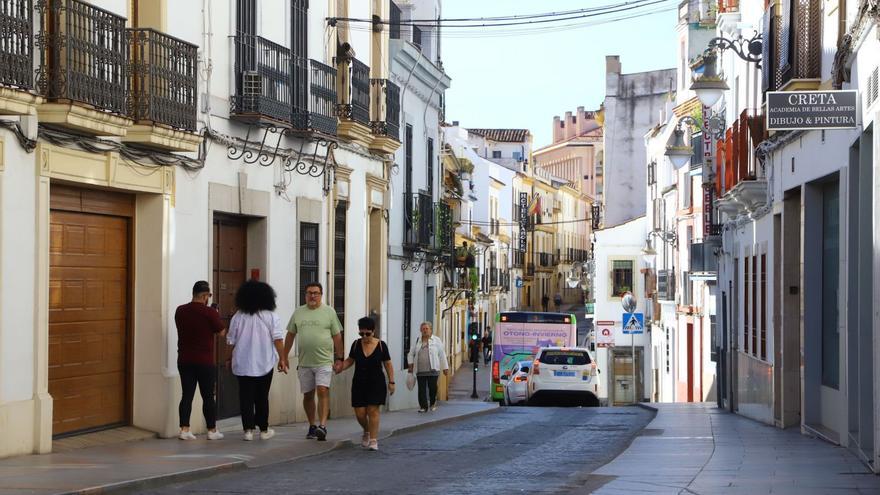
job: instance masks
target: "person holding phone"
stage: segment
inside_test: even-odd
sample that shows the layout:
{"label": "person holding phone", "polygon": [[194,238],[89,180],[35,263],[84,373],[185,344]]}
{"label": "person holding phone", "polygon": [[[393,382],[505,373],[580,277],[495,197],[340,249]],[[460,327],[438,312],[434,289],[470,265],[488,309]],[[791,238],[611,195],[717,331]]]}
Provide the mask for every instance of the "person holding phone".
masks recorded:
{"label": "person holding phone", "polygon": [[192,290],[192,301],[176,308],[175,317],[178,339],[178,368],[181,382],[182,394],[179,406],[179,419],[180,431],[178,437],[182,440],[195,440],[196,436],[190,430],[190,420],[192,403],[197,385],[202,399],[202,409],[208,431],[207,436],[208,440],[218,440],[223,438],[223,434],[216,430],[216,405],[214,395],[214,388],[216,377],[215,350],[215,334],[225,335],[225,328],[214,303],[211,307],[207,305],[212,296],[209,282],[201,280],[195,283]]}

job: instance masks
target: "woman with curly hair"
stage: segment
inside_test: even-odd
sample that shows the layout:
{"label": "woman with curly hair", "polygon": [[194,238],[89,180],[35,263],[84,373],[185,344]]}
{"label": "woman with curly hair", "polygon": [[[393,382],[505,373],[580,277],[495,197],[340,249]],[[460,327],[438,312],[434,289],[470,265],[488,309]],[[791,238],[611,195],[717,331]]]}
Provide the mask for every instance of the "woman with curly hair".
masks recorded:
{"label": "woman with curly hair", "polygon": [[240,409],[245,442],[253,440],[255,427],[259,427],[261,440],[267,440],[274,435],[274,430],[268,428],[269,403],[268,398],[274,369],[277,361],[279,370],[286,373],[288,368],[288,363],[283,351],[284,331],[279,317],[274,311],[276,307],[276,294],[272,287],[266,283],[254,280],[248,280],[240,286],[236,294],[235,303],[238,310],[231,320],[227,337],[227,343],[232,346],[232,372],[238,378]]}

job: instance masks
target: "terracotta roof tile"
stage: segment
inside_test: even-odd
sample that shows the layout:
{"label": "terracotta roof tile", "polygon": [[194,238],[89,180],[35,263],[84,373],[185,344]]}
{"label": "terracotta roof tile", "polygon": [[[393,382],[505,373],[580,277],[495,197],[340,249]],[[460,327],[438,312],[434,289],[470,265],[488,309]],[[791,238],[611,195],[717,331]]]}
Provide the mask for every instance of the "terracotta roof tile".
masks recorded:
{"label": "terracotta roof tile", "polygon": [[479,135],[497,142],[523,142],[530,133],[528,129],[468,129],[468,133]]}

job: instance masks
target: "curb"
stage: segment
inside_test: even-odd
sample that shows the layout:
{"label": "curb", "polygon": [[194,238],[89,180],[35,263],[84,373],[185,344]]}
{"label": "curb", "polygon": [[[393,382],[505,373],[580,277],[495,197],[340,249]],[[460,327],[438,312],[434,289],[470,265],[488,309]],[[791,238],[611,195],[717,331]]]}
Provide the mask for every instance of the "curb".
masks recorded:
{"label": "curb", "polygon": [[[168,474],[164,474],[132,480],[123,481],[71,491],[59,492],[58,495],[101,495],[109,493],[127,493],[137,490],[146,490],[163,486],[181,481],[192,481],[207,478],[218,474],[265,467],[321,455],[350,446],[355,445],[351,439],[340,439],[333,443],[327,442],[327,448],[321,451],[277,459],[271,462],[263,463],[251,466],[248,461],[236,461],[213,466]],[[444,425],[467,418],[484,415],[498,410],[497,407],[472,412],[394,429],[379,437],[383,440],[397,435],[416,431],[430,427]]]}
{"label": "curb", "polygon": [[659,412],[659,408],[649,405],[646,403],[644,403],[639,402],[635,404],[636,406],[647,410],[655,412]]}

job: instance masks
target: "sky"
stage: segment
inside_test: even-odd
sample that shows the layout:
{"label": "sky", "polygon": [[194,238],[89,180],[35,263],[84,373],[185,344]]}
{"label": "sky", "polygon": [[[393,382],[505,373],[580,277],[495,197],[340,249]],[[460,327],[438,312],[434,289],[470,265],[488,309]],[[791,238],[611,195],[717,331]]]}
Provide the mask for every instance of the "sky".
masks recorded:
{"label": "sky", "polygon": [[[446,92],[446,122],[458,121],[465,128],[527,128],[532,131],[534,149],[551,143],[553,117],[583,106],[586,110],[597,109],[604,98],[605,55],[619,55],[624,74],[675,67],[676,47],[677,0],[669,0],[655,7],[673,7],[668,11],[607,24],[549,32],[487,37],[481,35],[492,30],[477,28],[453,35],[449,29],[443,36],[441,51],[445,71],[452,79],[452,87]],[[595,7],[625,0],[442,0],[442,18],[476,17],[541,13]]]}

